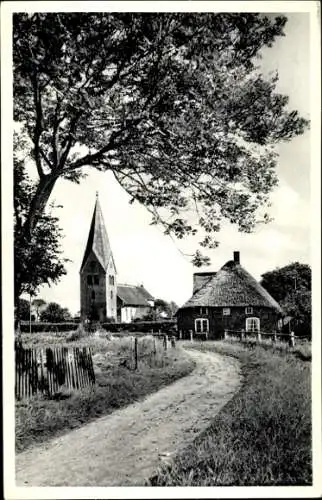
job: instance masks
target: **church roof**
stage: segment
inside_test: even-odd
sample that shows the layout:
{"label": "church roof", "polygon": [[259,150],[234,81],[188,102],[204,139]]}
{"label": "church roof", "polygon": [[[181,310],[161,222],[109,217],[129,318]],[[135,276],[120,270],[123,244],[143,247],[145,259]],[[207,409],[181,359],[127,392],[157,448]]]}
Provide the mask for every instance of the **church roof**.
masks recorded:
{"label": "church roof", "polygon": [[199,306],[222,307],[245,306],[259,306],[272,308],[281,313],[282,310],[280,306],[275,300],[250,274],[237,262],[230,260],[200,288],[191,297],[181,308],[185,308]]}
{"label": "church roof", "polygon": [[139,286],[129,285],[117,285],[117,295],[122,302],[124,306],[150,306],[149,302],[155,300],[150,294],[143,286],[144,285]]}
{"label": "church roof", "polygon": [[97,195],[92,219],[87,243],[81,267],[81,271],[82,270],[91,252],[93,252],[96,257],[104,269],[106,270],[110,259],[112,255],[110,244],[105,226],[104,220],[99,200]]}

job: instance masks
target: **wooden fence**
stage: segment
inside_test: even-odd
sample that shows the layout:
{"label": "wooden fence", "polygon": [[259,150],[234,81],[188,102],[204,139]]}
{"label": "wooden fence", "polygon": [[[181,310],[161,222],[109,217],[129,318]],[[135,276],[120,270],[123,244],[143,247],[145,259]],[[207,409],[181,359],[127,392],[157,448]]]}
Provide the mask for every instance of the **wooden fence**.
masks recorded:
{"label": "wooden fence", "polygon": [[149,350],[146,345],[144,346],[144,342],[147,337],[131,336],[132,342],[129,352],[122,357],[119,364],[125,366],[128,368],[133,370],[137,370],[140,361],[147,362],[151,366],[160,366],[159,363],[163,366],[163,355],[159,356],[160,352],[167,351],[169,347],[174,348],[176,347],[176,340],[175,336],[169,336],[165,334],[158,335],[151,335],[151,342]]}
{"label": "wooden fence", "polygon": [[95,383],[95,376],[93,365],[91,352],[89,348],[68,348],[64,347],[39,349],[23,348],[20,344],[15,344],[15,394],[17,399],[27,398],[38,393],[43,393],[50,396],[62,391],[63,387],[71,389],[78,389]]}
{"label": "wooden fence", "polygon": [[294,347],[296,343],[300,343],[303,339],[308,340],[304,337],[295,336],[293,331],[289,333],[273,332],[266,332],[256,331],[252,332],[243,330],[235,331],[237,330],[224,330],[224,339],[233,338],[243,341],[248,339],[252,339],[260,343],[263,340],[271,340],[272,344],[278,341],[282,342],[286,342],[290,347]]}

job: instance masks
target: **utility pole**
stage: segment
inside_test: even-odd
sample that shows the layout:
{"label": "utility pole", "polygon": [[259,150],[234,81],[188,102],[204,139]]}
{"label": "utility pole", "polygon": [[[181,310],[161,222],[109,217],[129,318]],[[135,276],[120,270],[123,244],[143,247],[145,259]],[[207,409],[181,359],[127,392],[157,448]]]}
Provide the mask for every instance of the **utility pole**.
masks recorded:
{"label": "utility pole", "polygon": [[30,291],[29,296],[29,332],[31,335],[31,296],[32,296]]}

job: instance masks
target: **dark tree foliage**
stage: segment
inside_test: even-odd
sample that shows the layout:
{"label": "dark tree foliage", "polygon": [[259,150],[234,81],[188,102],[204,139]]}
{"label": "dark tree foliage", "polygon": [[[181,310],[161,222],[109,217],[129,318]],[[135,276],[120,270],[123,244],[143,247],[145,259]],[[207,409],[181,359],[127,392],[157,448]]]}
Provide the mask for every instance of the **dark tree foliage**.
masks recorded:
{"label": "dark tree foliage", "polygon": [[71,319],[71,315],[67,308],[63,308],[58,304],[54,302],[50,302],[47,306],[40,314],[40,320],[43,321],[49,322],[56,323],[67,321]]}
{"label": "dark tree foliage", "polygon": [[14,157],[14,266],[15,288],[14,292],[16,305],[21,294],[26,293],[35,294],[41,285],[56,283],[59,278],[66,273],[64,266],[65,259],[61,259],[61,250],[60,245],[61,231],[58,226],[58,219],[44,212],[39,216],[37,224],[32,233],[31,238],[27,238],[24,229],[24,225],[30,209],[30,204],[36,190],[36,188],[25,173],[24,160],[18,154],[18,144],[16,150]]}
{"label": "dark tree foliage", "polygon": [[28,300],[24,299],[19,299],[16,304],[15,317],[15,319],[25,321],[29,321],[30,319],[30,304]]}
{"label": "dark tree foliage", "polygon": [[295,262],[288,265],[263,274],[261,284],[280,304],[286,314],[296,319],[305,329],[305,331],[310,331],[311,327],[311,269],[309,265]]}
{"label": "dark tree foliage", "polygon": [[176,303],[172,301],[168,302],[162,299],[155,299],[154,303],[154,307],[155,313],[156,318],[162,318],[164,313],[165,314],[167,318],[172,318],[177,310],[179,308],[178,307]]}
{"label": "dark tree foliage", "polygon": [[261,284],[278,302],[282,301],[289,295],[295,291],[311,291],[311,269],[309,265],[295,262],[280,268],[278,268],[272,271],[267,272],[262,275]]}
{"label": "dark tree foliage", "polygon": [[[215,248],[218,244],[217,237],[222,219],[235,223],[241,231],[252,231],[257,223],[270,221],[264,207],[268,205],[269,193],[277,182],[275,171],[277,157],[274,147],[279,141],[288,140],[304,131],[308,123],[296,112],[288,109],[288,97],[276,92],[277,76],[264,77],[256,65],[262,48],[273,44],[276,37],[282,36],[286,18],[282,16],[268,18],[260,14],[210,13],[18,13],[13,18],[14,119],[22,123],[33,144],[32,157],[38,171],[39,179],[24,227],[27,239],[38,224],[56,181],[60,176],[78,183],[85,174],[82,167],[92,167],[102,171],[111,170],[119,183],[130,194],[131,200],[141,202],[152,213],[152,224],[163,224],[165,233],[180,238],[198,233],[200,247]],[[198,249],[193,260],[196,266],[207,262]],[[195,214],[195,222],[189,222],[192,209]]]}

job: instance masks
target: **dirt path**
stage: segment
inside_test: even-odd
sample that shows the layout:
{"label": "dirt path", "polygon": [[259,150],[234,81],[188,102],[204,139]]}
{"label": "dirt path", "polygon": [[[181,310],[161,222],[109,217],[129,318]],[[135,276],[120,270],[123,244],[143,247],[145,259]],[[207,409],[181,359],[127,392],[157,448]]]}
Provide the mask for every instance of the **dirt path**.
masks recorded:
{"label": "dirt path", "polygon": [[146,479],[150,477],[161,462],[160,455],[177,452],[200,432],[232,396],[239,386],[240,380],[238,361],[230,357],[224,357],[214,353],[203,353],[189,350],[197,365],[193,373],[138,402],[99,419],[67,434],[16,456],[16,486],[128,486],[145,485]]}

